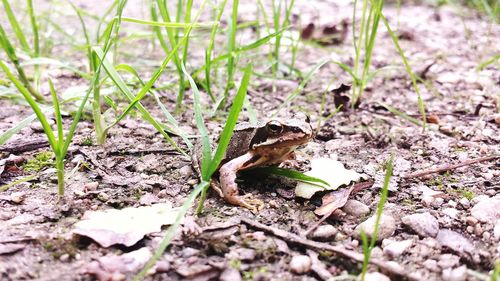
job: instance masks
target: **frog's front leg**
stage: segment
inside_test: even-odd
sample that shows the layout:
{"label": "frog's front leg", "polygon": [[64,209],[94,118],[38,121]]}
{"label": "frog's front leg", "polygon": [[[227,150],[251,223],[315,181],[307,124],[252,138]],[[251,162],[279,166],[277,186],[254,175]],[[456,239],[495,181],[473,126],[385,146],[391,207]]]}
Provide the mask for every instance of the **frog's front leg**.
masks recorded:
{"label": "frog's front leg", "polygon": [[249,152],[228,162],[221,166],[219,170],[220,176],[220,181],[222,192],[224,196],[225,200],[234,205],[245,207],[255,212],[260,210],[264,207],[264,203],[260,200],[251,198],[251,195],[241,196],[239,194],[238,187],[236,182],[237,172],[244,169],[257,165],[261,161],[260,157],[253,154]]}

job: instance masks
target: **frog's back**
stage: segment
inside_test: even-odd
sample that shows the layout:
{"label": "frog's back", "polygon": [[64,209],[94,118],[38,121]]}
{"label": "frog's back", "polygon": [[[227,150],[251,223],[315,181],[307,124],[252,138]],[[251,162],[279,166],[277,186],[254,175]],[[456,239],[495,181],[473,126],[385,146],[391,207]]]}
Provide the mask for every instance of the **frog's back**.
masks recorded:
{"label": "frog's back", "polygon": [[251,125],[244,123],[235,128],[231,139],[229,143],[228,147],[221,163],[221,165],[248,152],[254,135],[258,127],[257,125]]}

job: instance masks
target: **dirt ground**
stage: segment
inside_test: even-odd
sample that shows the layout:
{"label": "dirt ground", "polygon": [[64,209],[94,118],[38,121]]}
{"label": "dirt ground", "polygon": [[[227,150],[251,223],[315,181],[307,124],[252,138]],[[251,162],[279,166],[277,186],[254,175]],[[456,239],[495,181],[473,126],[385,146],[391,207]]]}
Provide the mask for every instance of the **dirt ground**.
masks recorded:
{"label": "dirt ground", "polygon": [[[308,171],[312,159],[322,157],[338,159],[348,168],[364,175],[373,185],[353,193],[345,206],[338,210],[307,238],[302,234],[322,218],[313,212],[321,203],[321,195],[305,201],[294,197],[295,181],[273,177],[243,177],[240,186],[243,193],[250,193],[265,202],[265,209],[255,214],[246,209],[229,205],[214,192],[209,193],[202,216],[190,218],[202,229],[197,235],[179,230],[173,242],[146,280],[353,280],[361,271],[361,262],[323,246],[328,245],[361,254],[363,249],[356,227],[376,213],[386,162],[394,155],[394,173],[377,244],[371,256],[380,263],[369,265],[367,280],[473,280],[489,280],[495,261],[500,259],[500,159],[492,157],[445,172],[409,177],[412,173],[496,155],[500,152],[500,75],[497,62],[477,71],[478,65],[500,53],[500,26],[487,17],[467,8],[447,5],[439,7],[424,3],[405,4],[398,9],[394,3],[387,4],[383,12],[399,36],[401,46],[415,72],[426,80],[419,84],[429,122],[427,130],[389,112],[380,103],[388,104],[414,118],[420,118],[416,93],[387,31],[381,24],[372,61],[373,68],[383,69],[370,81],[357,109],[350,108],[321,123],[315,139],[297,150],[296,166],[303,171]],[[89,114],[80,122],[66,160],[67,182],[65,200],[58,200],[54,168],[49,166],[39,171],[37,178],[0,192],[0,280],[94,280],[99,277],[103,280],[129,280],[142,266],[135,251],[154,252],[166,230],[148,235],[133,246],[112,246],[105,248],[90,239],[72,233],[74,226],[88,210],[144,206],[165,202],[179,207],[199,181],[189,159],[177,153],[153,127],[133,114],[111,129],[105,144],[98,147]],[[305,73],[324,57],[353,65],[352,1],[299,1],[294,9],[294,31],[312,22],[318,29],[345,21],[349,23],[345,39],[328,46],[308,42],[300,43],[296,67]],[[349,75],[333,63],[327,63],[314,76],[297,98],[279,115],[287,117],[298,111],[308,113],[315,128],[321,118],[335,111],[334,94],[329,89],[352,83]],[[289,78],[275,81],[276,90],[273,94],[268,65],[268,49],[265,45],[254,57],[241,59],[239,66],[252,59],[257,73],[265,73],[267,77],[253,76],[248,95],[259,120],[266,120],[301,81]],[[39,125],[35,121],[1,147],[0,156],[8,160],[0,177],[0,186],[34,173],[23,170],[23,163],[49,149]],[[133,64],[146,78],[164,58],[160,46],[151,47],[151,39],[123,40],[119,61]],[[30,110],[16,99],[1,99],[0,131],[5,131],[30,114]],[[59,91],[88,87],[88,81],[56,68],[47,68]],[[70,48],[67,38],[53,44],[53,56],[69,61],[81,69],[85,68],[84,53]],[[192,93],[187,91],[184,111],[177,119],[188,135],[197,135],[192,108]],[[190,46],[189,64],[194,69],[203,63],[205,33],[199,32]],[[105,269],[103,257],[117,257],[130,253],[132,262],[114,261],[130,266],[130,271]],[[149,18],[142,1],[131,1],[123,15]],[[252,1],[242,1],[240,22],[255,20],[256,6]],[[81,26],[70,12],[60,15],[70,33],[79,34]],[[176,88],[160,91],[161,99],[169,110],[174,111]],[[223,125],[222,115],[207,120],[210,133],[215,140]],[[256,32],[248,28],[241,31],[238,45],[253,42]],[[143,104],[159,119],[163,116],[152,98],[147,97]],[[125,23],[120,35],[125,38],[137,31],[137,26]],[[169,67],[161,82],[176,80],[176,71]],[[98,5],[78,4],[91,12],[99,11]],[[225,37],[220,36],[215,51],[221,54]],[[283,49],[283,61],[290,61],[290,51]],[[321,111],[321,99],[326,91],[325,108]],[[285,230],[287,234],[272,233],[273,229]],[[64,121],[68,127],[72,119],[67,114]],[[240,119],[249,118],[244,110]],[[51,7],[59,12],[63,5]]]}

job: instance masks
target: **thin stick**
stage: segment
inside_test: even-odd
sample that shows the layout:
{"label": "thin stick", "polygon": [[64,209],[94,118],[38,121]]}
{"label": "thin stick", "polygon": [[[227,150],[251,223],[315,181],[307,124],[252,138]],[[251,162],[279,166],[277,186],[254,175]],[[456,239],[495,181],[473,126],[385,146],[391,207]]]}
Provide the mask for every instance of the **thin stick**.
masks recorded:
{"label": "thin stick", "polygon": [[[312,249],[322,251],[326,250],[358,262],[363,262],[364,256],[361,254],[344,248],[339,246],[334,246],[327,243],[319,242],[310,240],[280,229],[265,225],[256,221],[253,219],[245,218],[241,218],[241,222],[246,224],[253,228],[261,230],[272,234],[273,235],[291,243],[302,245]],[[388,263],[388,262],[378,259],[370,259],[370,263],[379,267],[385,271],[406,280],[418,280],[408,274],[409,271],[400,266]]]}
{"label": "thin stick", "polygon": [[477,163],[484,162],[497,159],[500,158],[500,155],[491,155],[493,156],[489,156],[468,160],[467,160],[457,164],[451,164],[453,165],[447,164],[443,165],[436,168],[433,168],[416,172],[403,176],[403,178],[407,179],[411,179],[420,177],[425,176],[430,174],[439,173],[451,170],[470,165]]}

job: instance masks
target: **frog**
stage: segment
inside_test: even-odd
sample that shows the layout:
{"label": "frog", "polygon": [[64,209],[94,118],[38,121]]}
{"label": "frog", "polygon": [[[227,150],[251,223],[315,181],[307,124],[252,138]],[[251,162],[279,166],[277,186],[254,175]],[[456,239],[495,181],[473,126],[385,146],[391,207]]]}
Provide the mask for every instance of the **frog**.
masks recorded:
{"label": "frog", "polygon": [[[258,199],[253,198],[252,194],[240,195],[236,180],[239,172],[245,170],[258,167],[277,165],[287,160],[294,159],[295,155],[294,152],[297,147],[305,144],[313,138],[313,130],[308,116],[299,114],[289,119],[279,118],[272,118],[264,123],[253,124],[246,122],[238,123],[234,130],[225,154],[213,177],[210,185],[218,194],[221,197],[230,204],[243,207],[249,209],[253,212],[257,212],[263,209],[265,203]],[[193,158],[193,166],[199,171],[198,156],[202,154],[197,151],[197,156]]]}

